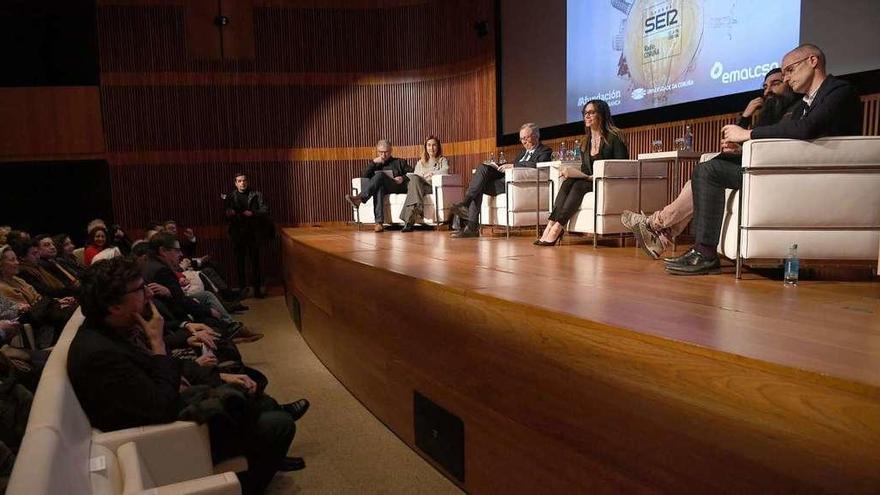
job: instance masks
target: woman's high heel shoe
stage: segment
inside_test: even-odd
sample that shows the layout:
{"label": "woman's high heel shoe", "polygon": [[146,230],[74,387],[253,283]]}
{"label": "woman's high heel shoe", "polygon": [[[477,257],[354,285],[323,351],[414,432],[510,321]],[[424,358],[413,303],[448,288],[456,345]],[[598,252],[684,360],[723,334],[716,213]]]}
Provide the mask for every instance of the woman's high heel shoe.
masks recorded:
{"label": "woman's high heel shoe", "polygon": [[557,245],[557,243],[561,244],[561,241],[564,236],[565,232],[564,229],[554,241],[547,241],[537,240],[533,243],[538,246],[553,246]]}

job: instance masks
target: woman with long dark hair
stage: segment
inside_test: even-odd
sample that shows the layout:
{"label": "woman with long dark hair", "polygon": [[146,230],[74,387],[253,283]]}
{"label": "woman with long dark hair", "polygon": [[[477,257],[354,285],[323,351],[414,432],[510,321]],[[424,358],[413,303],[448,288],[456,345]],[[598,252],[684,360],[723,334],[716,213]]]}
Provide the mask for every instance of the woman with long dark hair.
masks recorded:
{"label": "woman with long dark hair", "polygon": [[592,190],[593,161],[611,159],[628,159],[628,151],[621,132],[613,123],[609,106],[604,100],[591,100],[584,105],[583,114],[586,136],[582,151],[582,164],[580,169],[585,177],[568,177],[565,168],[561,169],[560,174],[563,179],[546,227],[540,239],[533,243],[540,246],[554,246],[562,238],[566,224],[579,208],[585,194]]}

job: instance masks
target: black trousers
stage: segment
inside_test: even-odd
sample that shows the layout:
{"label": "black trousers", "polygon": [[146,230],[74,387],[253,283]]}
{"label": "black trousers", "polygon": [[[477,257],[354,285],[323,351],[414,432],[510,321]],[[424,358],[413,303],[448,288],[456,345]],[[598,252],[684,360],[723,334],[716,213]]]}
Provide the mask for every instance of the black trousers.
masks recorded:
{"label": "black trousers", "polygon": [[233,255],[235,259],[239,288],[243,289],[248,286],[246,272],[245,268],[246,260],[249,259],[251,263],[253,284],[255,292],[261,290],[262,284],[262,276],[260,266],[260,258],[259,241],[252,238],[239,239],[233,238]]}
{"label": "black trousers", "polygon": [[592,180],[584,179],[572,179],[570,178],[563,181],[557,194],[553,210],[549,217],[550,220],[558,222],[565,225],[579,208],[585,195],[592,190]]}
{"label": "black trousers", "polygon": [[367,185],[360,195],[361,201],[368,201],[371,196],[374,201],[374,215],[376,223],[384,223],[384,196],[387,194],[406,193],[408,178],[404,177],[403,183],[399,184],[382,171],[377,171],[370,179]]}
{"label": "black trousers", "polygon": [[[230,431],[214,423],[209,424],[213,458],[215,462],[242,454],[247,458],[249,468],[246,472],[237,474],[244,495],[263,493],[277,471],[281,460],[286,456],[296,432],[295,423],[289,414],[281,408],[273,398],[267,395],[261,394],[254,398],[255,416],[240,430]],[[223,436],[230,434],[241,435],[238,442]]]}
{"label": "black trousers", "polygon": [[742,155],[722,154],[711,160],[700,164],[695,168],[692,179],[694,209],[693,224],[697,243],[709,246],[718,246],[725,209],[725,189],[739,190],[742,186]]}
{"label": "black trousers", "polygon": [[493,167],[487,165],[481,164],[476,170],[470,182],[466,193],[462,201],[463,205],[468,206],[468,228],[475,229],[479,227],[478,223],[481,207],[483,194],[494,196],[504,193],[505,189],[504,174]]}

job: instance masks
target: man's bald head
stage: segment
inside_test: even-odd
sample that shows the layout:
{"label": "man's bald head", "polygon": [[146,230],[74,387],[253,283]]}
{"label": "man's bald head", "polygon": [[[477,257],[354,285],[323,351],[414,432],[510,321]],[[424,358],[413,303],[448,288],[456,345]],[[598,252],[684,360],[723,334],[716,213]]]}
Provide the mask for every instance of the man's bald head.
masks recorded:
{"label": "man's bald head", "polygon": [[797,47],[786,54],[785,58],[801,59],[807,57],[814,56],[818,59],[817,68],[825,72],[826,60],[824,52],[817,46],[809,43],[805,43]]}

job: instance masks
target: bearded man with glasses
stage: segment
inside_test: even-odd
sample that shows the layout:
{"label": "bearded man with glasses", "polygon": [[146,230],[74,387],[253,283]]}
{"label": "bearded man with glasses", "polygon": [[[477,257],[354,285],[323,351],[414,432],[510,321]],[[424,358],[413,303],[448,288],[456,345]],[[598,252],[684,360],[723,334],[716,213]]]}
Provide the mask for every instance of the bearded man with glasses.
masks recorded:
{"label": "bearded man with glasses", "polygon": [[[770,138],[783,138],[805,140],[831,136],[861,135],[861,102],[850,84],[826,73],[826,58],[821,49],[811,44],[803,44],[786,54],[781,63],[784,80],[794,92],[805,95],[799,105],[794,108],[790,119],[771,125],[748,130],[736,125],[727,125],[722,128],[722,149],[753,139]],[[721,272],[717,249],[723,220],[725,189],[739,190],[742,186],[741,156],[723,154],[717,158],[704,163],[695,169],[693,176],[695,246],[684,255],[666,263],[667,272],[674,275],[696,275]]]}

